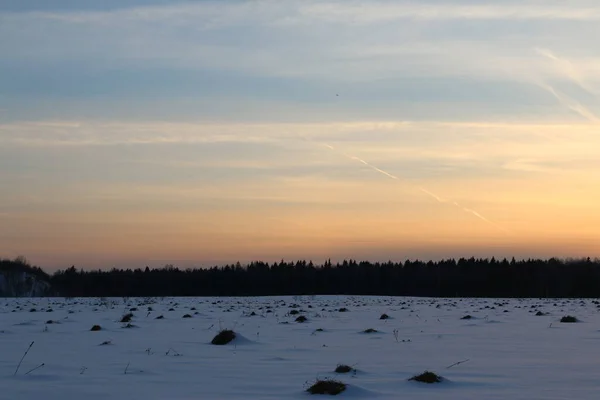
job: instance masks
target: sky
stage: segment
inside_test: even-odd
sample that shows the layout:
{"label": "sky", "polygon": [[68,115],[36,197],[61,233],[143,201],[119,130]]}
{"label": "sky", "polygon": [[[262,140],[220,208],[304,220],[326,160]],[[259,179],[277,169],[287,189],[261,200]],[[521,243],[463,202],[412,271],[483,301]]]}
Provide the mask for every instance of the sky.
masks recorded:
{"label": "sky", "polygon": [[600,255],[600,78],[600,5],[594,0],[566,1],[379,1],[332,1],[2,0],[0,10],[0,257],[24,256],[44,269],[161,267],[166,264],[200,267],[250,261],[351,259],[378,261],[456,257],[594,257]]}

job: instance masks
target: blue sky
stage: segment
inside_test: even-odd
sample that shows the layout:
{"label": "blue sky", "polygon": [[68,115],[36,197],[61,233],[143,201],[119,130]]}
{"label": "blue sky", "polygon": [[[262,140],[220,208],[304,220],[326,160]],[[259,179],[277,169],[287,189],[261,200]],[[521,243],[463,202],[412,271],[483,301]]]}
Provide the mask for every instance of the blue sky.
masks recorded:
{"label": "blue sky", "polygon": [[[0,250],[11,257],[22,254],[51,269],[74,263],[95,267],[110,264],[140,265],[176,262],[191,265],[254,259],[362,257],[375,259],[469,255],[589,255],[600,234],[593,226],[600,218],[593,205],[598,199],[597,131],[600,112],[600,48],[594,44],[600,32],[600,8],[594,1],[505,1],[501,3],[474,1],[391,2],[387,1],[272,1],[224,2],[202,1],[8,1],[0,3],[0,144],[0,189],[6,194],[0,204]],[[410,226],[411,236],[393,229],[396,224]]]}

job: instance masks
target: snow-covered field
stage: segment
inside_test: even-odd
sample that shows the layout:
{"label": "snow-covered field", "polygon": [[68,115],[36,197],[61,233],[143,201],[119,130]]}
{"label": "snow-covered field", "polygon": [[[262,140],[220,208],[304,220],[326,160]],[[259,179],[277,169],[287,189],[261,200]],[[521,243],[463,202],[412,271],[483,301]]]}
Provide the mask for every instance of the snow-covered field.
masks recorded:
{"label": "snow-covered field", "polygon": [[[348,388],[337,398],[429,399],[596,399],[600,390],[600,309],[593,300],[442,299],[346,296],[319,296],[311,297],[208,298],[0,299],[0,398],[5,399],[279,399],[304,399],[313,397],[304,390],[317,379],[332,378],[348,383]],[[407,380],[425,369],[435,372],[446,378],[441,384],[426,384]],[[209,344],[220,328],[232,329],[239,335],[230,345],[220,346]],[[357,368],[356,373],[338,374],[332,372],[340,362]],[[129,329],[118,320],[132,309],[134,316]],[[569,314],[581,319],[580,323],[559,323],[560,317]],[[19,361],[33,341],[32,347],[14,376]],[[308,317],[305,323],[294,322],[300,314]],[[101,325],[102,331],[90,331],[92,325]],[[378,333],[362,333],[368,328],[376,329]],[[386,321],[379,318],[384,312],[390,316]],[[549,315],[535,316],[539,310]]]}

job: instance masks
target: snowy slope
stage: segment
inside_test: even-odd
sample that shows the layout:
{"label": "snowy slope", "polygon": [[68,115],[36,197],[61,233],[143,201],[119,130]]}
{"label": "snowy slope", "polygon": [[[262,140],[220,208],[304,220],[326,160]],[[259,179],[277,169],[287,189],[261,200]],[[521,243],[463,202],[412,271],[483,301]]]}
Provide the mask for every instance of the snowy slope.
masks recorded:
{"label": "snowy slope", "polygon": [[[320,296],[314,298],[269,297],[255,298],[75,299],[3,299],[0,304],[0,376],[2,382],[1,399],[66,399],[304,399],[313,397],[305,392],[306,385],[318,378],[333,377],[351,385],[337,398],[423,399],[595,399],[600,389],[600,371],[597,367],[596,345],[600,342],[598,305],[589,300],[421,299],[412,298]],[[219,346],[208,344],[220,328],[231,328],[239,334],[233,345]],[[446,382],[430,385],[407,381],[410,377],[427,369],[446,377]],[[338,363],[351,364],[359,371],[355,374],[336,374],[332,372]],[[119,318],[134,307],[133,328],[123,328]],[[583,322],[567,324],[558,322],[566,314],[577,316]],[[15,377],[15,368],[30,342],[34,342]],[[292,309],[309,318],[306,323],[296,323]],[[104,328],[96,333],[89,330],[97,323]],[[379,333],[361,333],[368,328],[375,328]],[[391,319],[379,320],[381,313],[387,313]],[[463,360],[469,360],[450,368],[446,367]],[[538,310],[550,315],[534,316]],[[347,307],[349,312],[338,312],[341,307]],[[474,318],[467,320],[460,319],[468,314]]]}

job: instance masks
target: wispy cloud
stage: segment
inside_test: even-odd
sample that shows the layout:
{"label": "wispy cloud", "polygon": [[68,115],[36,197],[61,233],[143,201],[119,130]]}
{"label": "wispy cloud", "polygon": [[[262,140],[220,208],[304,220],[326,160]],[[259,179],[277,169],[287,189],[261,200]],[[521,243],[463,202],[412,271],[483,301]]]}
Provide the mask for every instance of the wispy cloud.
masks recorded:
{"label": "wispy cloud", "polygon": [[[522,35],[515,34],[513,24],[524,20],[551,21],[596,21],[600,19],[600,7],[590,2],[551,3],[547,4],[511,2],[502,6],[490,4],[442,4],[438,2],[338,2],[216,2],[188,3],[157,7],[139,6],[107,11],[0,13],[0,36],[13,38],[8,42],[0,43],[0,50],[17,58],[55,63],[67,60],[89,63],[96,69],[121,67],[199,68],[218,69],[262,76],[309,77],[348,82],[412,76],[466,76],[490,79],[517,79],[522,82],[528,77],[560,73],[527,52],[533,47],[539,47],[540,38],[547,40],[545,29],[532,26]],[[559,50],[573,40],[592,45],[591,38],[574,30],[563,33]],[[467,21],[491,20],[504,22],[492,30],[483,30]],[[586,72],[598,78],[597,59],[591,56],[587,62]],[[403,22],[403,30],[399,32],[393,21]]]}
{"label": "wispy cloud", "polygon": [[[143,21],[154,22],[168,20],[185,20],[202,18],[201,28],[220,28],[243,23],[248,16],[255,18],[263,16],[264,20],[273,23],[297,21],[292,17],[300,19],[321,18],[352,23],[362,22],[371,23],[400,19],[441,20],[456,19],[479,20],[558,20],[595,21],[600,19],[600,10],[594,2],[551,3],[540,4],[523,2],[510,2],[501,6],[494,4],[467,4],[463,3],[443,4],[425,1],[418,3],[402,1],[392,3],[381,1],[371,1],[367,6],[364,2],[354,1],[307,1],[299,3],[274,2],[232,3],[208,2],[164,6],[138,6],[106,11],[33,12],[27,13],[36,17],[78,23],[97,23],[104,22],[104,18],[117,17],[125,21]],[[19,14],[7,14],[14,17]],[[270,20],[275,15],[276,20]]]}
{"label": "wispy cloud", "polygon": [[[520,142],[522,148],[527,145],[538,146],[548,138],[561,141],[565,138],[565,133],[569,131],[569,137],[588,140],[595,131],[585,124],[561,123],[494,122],[470,121],[459,122],[449,121],[377,121],[333,122],[314,123],[310,122],[288,123],[265,122],[249,123],[224,122],[214,123],[201,122],[193,123],[173,122],[65,121],[50,120],[46,121],[25,121],[0,124],[0,143],[25,146],[87,146],[147,144],[192,143],[276,143],[293,147],[303,140],[346,142],[348,146],[369,144],[365,151],[373,149],[385,153],[386,149],[396,152],[401,151],[405,157],[418,148],[430,154],[444,155],[448,158],[462,158],[469,146],[488,146],[483,139],[506,143]],[[502,150],[488,147],[489,152]],[[477,152],[483,148],[475,147]]]}
{"label": "wispy cloud", "polygon": [[503,169],[504,168],[517,171],[530,172],[553,173],[560,172],[560,169],[544,165],[538,160],[532,159],[513,159],[515,160],[510,160],[503,165]]}
{"label": "wispy cloud", "polygon": [[600,9],[591,4],[578,6],[574,4],[570,6],[555,4],[528,4],[524,2],[500,5],[490,4],[450,4],[404,3],[372,2],[370,7],[366,7],[361,3],[349,1],[351,2],[333,2],[317,4],[311,4],[303,6],[303,13],[312,16],[338,22],[357,23],[376,23],[401,19],[438,20],[450,20],[454,19],[469,20],[560,20],[595,21],[600,19]]}

